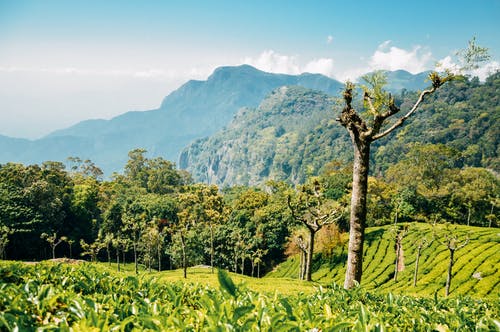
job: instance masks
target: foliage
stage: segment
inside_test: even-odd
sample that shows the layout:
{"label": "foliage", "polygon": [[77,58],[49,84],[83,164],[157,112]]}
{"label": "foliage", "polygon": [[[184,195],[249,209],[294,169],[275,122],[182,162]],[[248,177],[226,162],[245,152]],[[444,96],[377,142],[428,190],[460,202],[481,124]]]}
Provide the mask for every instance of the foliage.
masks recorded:
{"label": "foliage", "polygon": [[494,330],[498,323],[498,307],[491,302],[466,298],[455,299],[419,298],[389,294],[385,295],[368,292],[361,288],[348,292],[336,286],[317,289],[313,294],[282,295],[278,293],[257,293],[240,284],[235,284],[227,273],[219,272],[219,287],[215,288],[198,284],[187,284],[179,282],[164,283],[154,279],[115,275],[100,271],[89,265],[70,266],[66,265],[40,264],[29,266],[17,263],[1,263],[0,276],[2,283],[0,290],[0,329],[5,330],[22,330],[35,328],[69,330],[141,330],[160,331],[171,330],[194,331],[247,330],[328,331],[388,329],[411,330],[472,330],[483,331]]}

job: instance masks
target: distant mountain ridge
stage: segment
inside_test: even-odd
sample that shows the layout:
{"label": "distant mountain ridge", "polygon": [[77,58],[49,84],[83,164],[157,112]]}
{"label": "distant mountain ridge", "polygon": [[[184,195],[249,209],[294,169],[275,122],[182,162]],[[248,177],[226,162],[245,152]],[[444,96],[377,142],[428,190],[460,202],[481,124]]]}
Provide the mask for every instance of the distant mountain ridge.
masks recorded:
{"label": "distant mountain ridge", "polygon": [[[103,169],[108,176],[115,171],[120,171],[126,162],[128,152],[135,148],[145,148],[151,156],[159,156],[176,162],[182,149],[195,140],[212,135],[227,125],[241,107],[256,107],[273,90],[282,86],[301,86],[335,96],[342,90],[342,83],[322,75],[305,73],[300,75],[275,74],[264,72],[247,65],[232,67],[219,67],[204,81],[189,81],[165,97],[159,109],[140,112],[128,112],[109,120],[86,120],[68,128],[56,131],[38,140],[15,139],[0,135],[0,163],[19,162],[27,164],[40,163],[47,160],[64,161],[70,156],[77,156],[83,159],[90,159]],[[414,89],[413,75],[403,71],[388,74],[396,76],[399,86],[405,86],[405,80]]]}

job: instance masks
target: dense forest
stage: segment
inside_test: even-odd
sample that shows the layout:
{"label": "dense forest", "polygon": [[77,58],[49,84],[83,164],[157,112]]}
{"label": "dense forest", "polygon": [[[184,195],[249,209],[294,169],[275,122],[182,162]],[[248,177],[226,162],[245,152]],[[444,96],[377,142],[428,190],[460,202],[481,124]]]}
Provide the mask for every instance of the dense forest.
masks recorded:
{"label": "dense forest", "polygon": [[[263,274],[285,258],[285,251],[297,241],[306,226],[297,215],[307,215],[312,208],[335,207],[335,229],[325,226],[316,238],[318,251],[331,249],[331,244],[320,243],[326,237],[321,232],[329,232],[327,237],[347,231],[348,217],[345,212],[349,199],[351,170],[348,164],[331,161],[318,176],[310,176],[302,185],[295,187],[284,182],[269,181],[262,187],[234,186],[221,190],[215,185],[194,183],[187,172],[176,169],[174,164],[161,158],[148,159],[146,151],[138,149],[130,152],[123,176],[115,174],[112,179],[103,181],[100,169],[90,161],[70,157],[68,169],[60,162],[48,162],[38,165],[5,164],[0,166],[0,186],[1,254],[4,259],[36,260],[54,257],[81,257],[119,262],[135,262],[154,269],[168,269],[203,264],[255,276]],[[413,144],[397,163],[389,164],[384,177],[370,177],[368,226],[415,221],[434,223],[446,222],[481,226],[496,227],[499,204],[500,183],[497,175],[483,167],[463,167],[463,152],[440,144]],[[311,203],[319,192],[322,202]]]}

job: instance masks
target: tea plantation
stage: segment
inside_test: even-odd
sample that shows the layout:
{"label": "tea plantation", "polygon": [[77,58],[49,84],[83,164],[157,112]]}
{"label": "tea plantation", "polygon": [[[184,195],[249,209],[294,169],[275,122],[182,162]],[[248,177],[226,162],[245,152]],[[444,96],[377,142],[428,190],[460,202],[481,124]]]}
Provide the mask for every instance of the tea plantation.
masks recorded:
{"label": "tea plantation", "polygon": [[436,241],[421,252],[418,285],[413,287],[413,266],[417,239],[432,231],[427,225],[418,225],[419,229],[409,230],[403,242],[405,269],[400,272],[398,282],[392,281],[395,255],[390,227],[368,229],[365,251],[365,272],[362,286],[348,292],[341,287],[343,268],[341,247],[330,257],[316,257],[314,278],[316,282],[309,283],[295,279],[298,267],[297,259],[291,258],[270,275],[260,280],[219,271],[212,274],[209,268],[189,268],[187,280],[183,279],[181,271],[150,272],[142,271],[136,277],[129,266],[117,273],[114,266],[103,263],[66,264],[47,262],[34,264],[0,261],[0,331],[278,331],[494,331],[500,329],[498,253],[500,236],[497,229],[461,227],[456,230],[460,236],[469,236],[470,242],[456,253],[455,271],[449,298],[442,295],[448,259],[446,247]]}

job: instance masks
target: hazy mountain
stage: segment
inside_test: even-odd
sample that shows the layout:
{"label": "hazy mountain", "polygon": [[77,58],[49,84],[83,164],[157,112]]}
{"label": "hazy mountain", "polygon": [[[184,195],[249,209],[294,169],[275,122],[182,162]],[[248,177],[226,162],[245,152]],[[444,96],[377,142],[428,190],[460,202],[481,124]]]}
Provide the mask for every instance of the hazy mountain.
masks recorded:
{"label": "hazy mountain", "polygon": [[299,85],[337,95],[341,88],[341,83],[322,75],[316,74],[288,75],[266,73],[247,65],[235,67],[220,67],[205,81],[189,81],[164,99],[159,109],[142,112],[129,112],[109,120],[92,120],[84,121],[66,129],[56,131],[42,139],[31,141],[0,137],[0,164],[10,161],[28,163],[39,163],[46,160],[54,160],[65,161],[68,156],[78,156],[83,159],[89,158],[105,170],[107,174],[121,169],[127,160],[127,153],[134,148],[145,148],[154,156],[160,156],[176,162],[181,149],[197,138],[203,137],[214,133],[229,123],[235,113],[244,106],[255,107],[272,89],[286,85]]}
{"label": "hazy mountain", "polygon": [[[64,161],[70,156],[77,156],[83,159],[90,159],[103,168],[106,174],[121,170],[127,159],[127,153],[134,148],[145,148],[153,156],[160,156],[173,161],[177,161],[181,150],[196,139],[212,135],[227,125],[240,108],[245,107],[255,108],[273,90],[282,86],[302,86],[336,96],[342,89],[342,83],[319,74],[311,74],[291,75],[267,73],[246,65],[234,67],[220,67],[205,81],[189,81],[164,99],[159,109],[141,112],[129,112],[109,120],[87,120],[68,128],[56,131],[41,139],[31,141],[0,136],[0,163],[10,162],[39,163],[48,160]],[[415,82],[423,83],[423,79],[403,71],[388,73],[389,78],[393,78],[395,85],[388,87],[398,89],[402,87],[415,88]]]}

